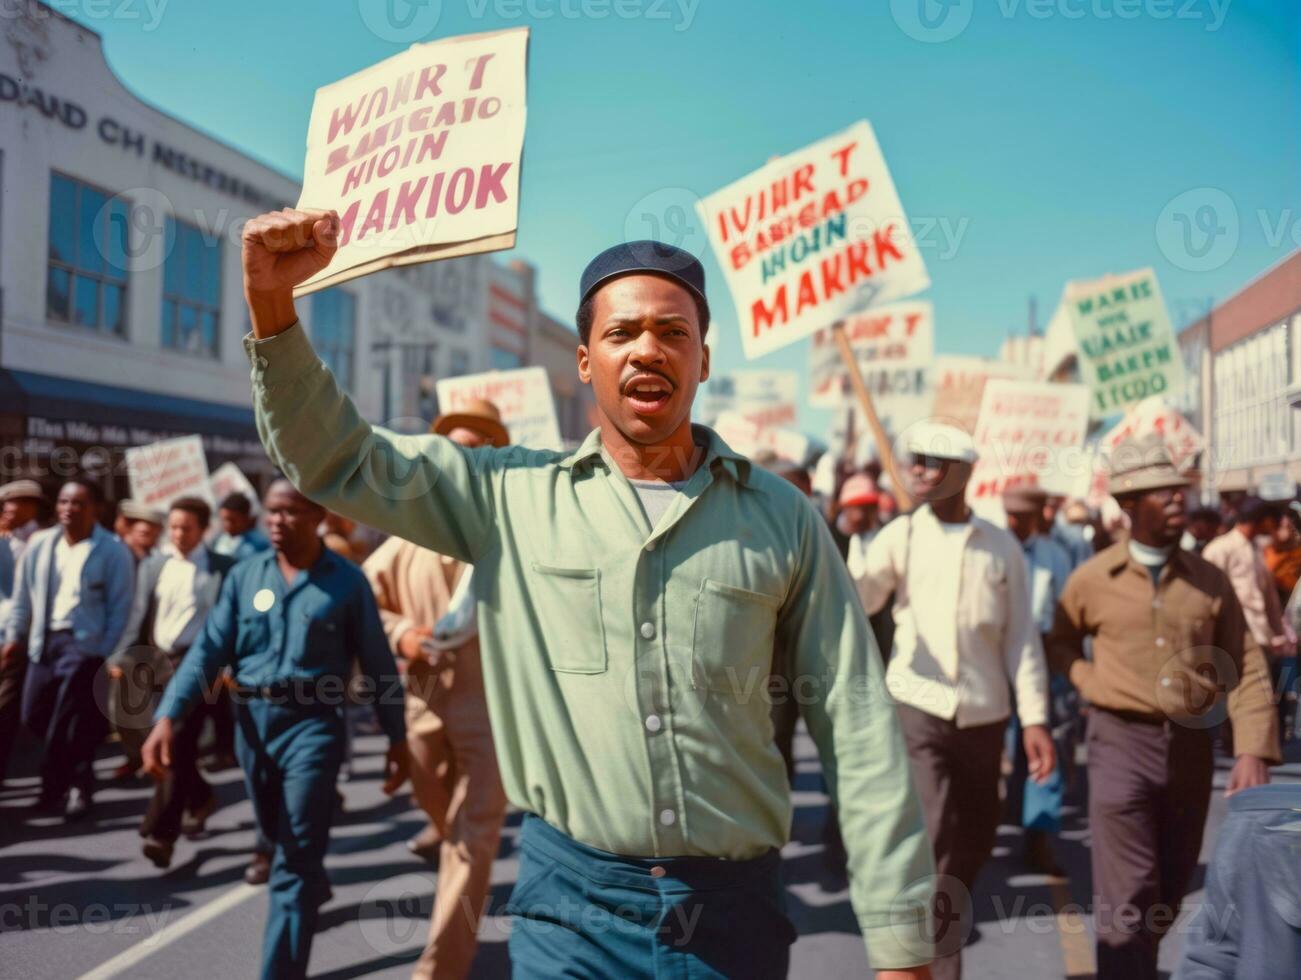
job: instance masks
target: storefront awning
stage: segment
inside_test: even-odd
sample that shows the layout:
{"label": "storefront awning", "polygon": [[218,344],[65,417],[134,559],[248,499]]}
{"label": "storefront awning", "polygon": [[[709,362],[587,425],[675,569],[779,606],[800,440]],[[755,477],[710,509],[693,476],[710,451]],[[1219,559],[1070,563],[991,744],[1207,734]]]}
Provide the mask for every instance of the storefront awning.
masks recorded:
{"label": "storefront awning", "polygon": [[22,371],[0,369],[0,411],[55,420],[71,420],[93,424],[122,426],[176,433],[187,433],[256,440],[254,414],[250,408],[204,401]]}

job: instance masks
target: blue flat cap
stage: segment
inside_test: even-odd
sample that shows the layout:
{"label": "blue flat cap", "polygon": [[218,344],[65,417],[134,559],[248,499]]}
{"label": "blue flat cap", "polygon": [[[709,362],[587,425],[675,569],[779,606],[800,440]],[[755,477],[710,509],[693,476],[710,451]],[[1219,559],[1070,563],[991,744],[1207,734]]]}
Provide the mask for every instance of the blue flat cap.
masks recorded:
{"label": "blue flat cap", "polygon": [[651,240],[640,240],[616,245],[598,254],[588,265],[582,275],[580,285],[580,307],[598,287],[617,277],[632,273],[646,273],[664,276],[680,284],[700,300],[705,309],[705,321],[701,329],[707,328],[709,316],[708,304],[705,294],[705,278],[703,266],[690,252],[668,244]]}

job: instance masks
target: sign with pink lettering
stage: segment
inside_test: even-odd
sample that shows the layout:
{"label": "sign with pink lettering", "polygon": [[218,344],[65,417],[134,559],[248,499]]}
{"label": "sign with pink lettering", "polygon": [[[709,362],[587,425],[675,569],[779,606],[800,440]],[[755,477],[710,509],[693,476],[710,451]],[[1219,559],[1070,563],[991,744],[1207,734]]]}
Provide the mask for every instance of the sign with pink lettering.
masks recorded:
{"label": "sign with pink lettering", "polygon": [[913,295],[930,286],[928,274],[870,123],[861,121],[841,132],[772,162],[701,201],[696,205],[736,305],[745,355],[751,360],[831,326],[835,321],[877,305]]}
{"label": "sign with pink lettering", "polygon": [[340,248],[329,266],[294,290],[299,296],[388,267],[514,247],[518,219],[520,166],[525,128],[527,27],[416,44],[403,53],[317,91],[309,127],[300,209],[335,209],[341,217]]}

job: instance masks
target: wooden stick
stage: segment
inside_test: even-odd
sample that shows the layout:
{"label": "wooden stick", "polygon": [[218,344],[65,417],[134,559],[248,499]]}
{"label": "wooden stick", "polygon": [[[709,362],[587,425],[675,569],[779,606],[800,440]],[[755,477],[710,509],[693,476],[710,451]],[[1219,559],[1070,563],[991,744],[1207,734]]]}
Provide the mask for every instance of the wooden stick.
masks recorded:
{"label": "wooden stick", "polygon": [[876,412],[870,393],[867,388],[859,365],[841,321],[837,321],[831,328],[852,386],[873,434],[881,461],[891,480],[899,513],[913,509],[913,500],[906,489],[907,485],[895,459],[890,442]]}

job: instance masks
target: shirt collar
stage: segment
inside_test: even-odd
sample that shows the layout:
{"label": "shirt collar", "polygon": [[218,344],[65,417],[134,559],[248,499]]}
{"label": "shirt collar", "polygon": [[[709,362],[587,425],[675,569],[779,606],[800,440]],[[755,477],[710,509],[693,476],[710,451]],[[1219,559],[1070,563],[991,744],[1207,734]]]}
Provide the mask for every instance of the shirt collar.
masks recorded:
{"label": "shirt collar", "polygon": [[[1108,555],[1107,569],[1113,575],[1117,574],[1125,568],[1131,566],[1146,576],[1149,571],[1132,557],[1129,547],[1129,535],[1122,535],[1103,555]],[[1176,545],[1165,567],[1172,569],[1187,569],[1191,553]]]}
{"label": "shirt collar", "polygon": [[[702,468],[721,468],[738,483],[748,487],[752,486],[753,466],[748,458],[735,451],[713,430],[703,425],[693,424],[692,430],[695,441],[705,447],[706,453]],[[563,468],[571,470],[596,458],[604,456],[600,427],[592,430],[577,450],[558,464]]]}

